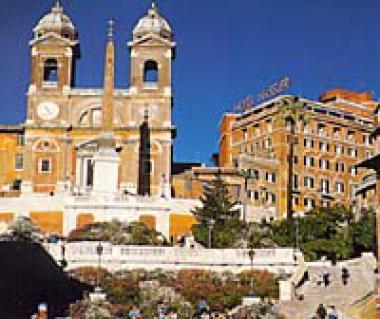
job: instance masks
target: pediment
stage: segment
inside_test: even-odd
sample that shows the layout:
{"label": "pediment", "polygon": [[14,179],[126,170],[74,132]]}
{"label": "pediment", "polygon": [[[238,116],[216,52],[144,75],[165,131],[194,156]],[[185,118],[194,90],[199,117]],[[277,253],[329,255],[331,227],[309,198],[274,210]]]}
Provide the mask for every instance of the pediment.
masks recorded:
{"label": "pediment", "polygon": [[[75,147],[76,150],[80,152],[87,153],[92,153],[96,152],[99,148],[100,144],[100,138],[96,138],[92,139],[89,139],[76,144]],[[116,151],[119,152],[121,151],[122,147],[122,145],[116,145]]]}
{"label": "pediment", "polygon": [[98,148],[99,144],[99,140],[97,139],[89,139],[76,144],[75,148],[76,150],[91,151],[96,151]]}
{"label": "pediment", "polygon": [[145,46],[143,45],[152,46],[166,46],[175,47],[176,43],[167,39],[161,37],[153,33],[149,33],[142,37],[129,42],[128,44],[130,47],[140,45]]}
{"label": "pediment", "polygon": [[30,46],[33,46],[37,44],[50,44],[55,45],[70,46],[74,46],[79,42],[68,39],[57,34],[52,32],[49,32],[38,38],[34,39],[29,42]]}

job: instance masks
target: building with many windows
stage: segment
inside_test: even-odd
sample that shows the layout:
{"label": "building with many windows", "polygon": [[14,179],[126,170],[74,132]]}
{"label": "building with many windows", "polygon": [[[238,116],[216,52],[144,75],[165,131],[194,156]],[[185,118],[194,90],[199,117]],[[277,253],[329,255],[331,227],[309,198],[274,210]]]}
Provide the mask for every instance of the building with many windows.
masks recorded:
{"label": "building with many windows", "polygon": [[31,55],[30,81],[27,93],[27,118],[22,124],[13,126],[5,125],[0,126],[0,207],[2,220],[11,220],[18,214],[28,215],[47,231],[67,234],[70,230],[87,222],[117,218],[127,220],[144,220],[168,236],[176,236],[178,232],[186,231],[188,224],[195,222],[188,210],[193,203],[186,201],[175,201],[171,196],[172,143],[176,131],[172,121],[172,64],[176,45],[170,24],[160,13],[154,1],[145,16],[139,19],[134,28],[132,38],[128,43],[130,58],[130,86],[125,89],[115,88],[114,81],[115,65],[113,31],[113,22],[110,23],[107,42],[103,88],[79,88],[74,85],[76,62],[79,57],[79,36],[74,24],[57,1],[49,13],[43,16],[33,30],[33,37],[29,43]]}
{"label": "building with many windows", "polygon": [[[326,206],[334,204],[340,204],[348,206],[355,204],[355,191],[369,172],[355,166],[359,161],[373,156],[374,150],[371,140],[371,133],[374,129],[378,103],[373,100],[369,92],[359,93],[341,89],[337,89],[325,93],[316,101],[290,96],[279,96],[254,106],[240,114],[230,113],[225,114],[220,125],[220,143],[218,163],[222,173],[228,168],[230,177],[233,169],[236,177],[234,180],[235,188],[234,196],[247,206],[245,211],[250,211],[253,219],[266,218],[286,217],[292,211],[305,212],[316,206]],[[187,189],[196,188],[196,182],[203,179],[199,168],[182,174],[182,180],[187,180]],[[177,196],[187,197],[182,187],[177,187]],[[232,180],[229,176],[227,183]],[[236,181],[240,175],[240,182]],[[194,183],[188,181],[193,179]]]}

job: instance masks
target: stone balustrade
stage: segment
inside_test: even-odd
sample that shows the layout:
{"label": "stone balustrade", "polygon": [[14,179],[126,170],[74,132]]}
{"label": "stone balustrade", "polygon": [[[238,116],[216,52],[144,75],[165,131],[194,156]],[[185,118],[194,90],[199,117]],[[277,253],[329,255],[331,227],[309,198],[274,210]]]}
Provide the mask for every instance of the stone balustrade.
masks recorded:
{"label": "stone balustrade", "polygon": [[[114,245],[104,242],[102,243],[103,250],[101,256],[101,267],[113,271],[128,269],[144,268],[150,270],[158,268],[169,270],[177,270],[187,268],[201,269],[217,271],[225,271],[238,272],[250,269],[251,263],[247,249],[207,249],[179,247]],[[302,254],[290,248],[277,248],[275,249],[259,249],[255,250],[252,266],[255,269],[265,269],[271,272],[291,274],[303,260]],[[62,258],[62,248],[64,245],[65,257],[69,269],[86,266],[90,266],[97,267],[99,259],[96,248],[99,244],[98,242],[75,242],[71,243],[44,244],[47,250],[58,263]]]}

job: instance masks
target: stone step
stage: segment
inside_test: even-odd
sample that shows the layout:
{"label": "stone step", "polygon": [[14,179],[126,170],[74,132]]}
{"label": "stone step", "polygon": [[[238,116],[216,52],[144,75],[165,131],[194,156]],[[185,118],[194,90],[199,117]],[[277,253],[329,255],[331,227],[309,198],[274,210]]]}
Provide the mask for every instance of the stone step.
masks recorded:
{"label": "stone step", "polygon": [[[341,276],[342,272],[341,268],[336,266],[329,267],[319,266],[312,266],[308,267],[309,279],[311,280],[305,282],[302,286],[296,289],[296,294],[304,296],[303,300],[295,300],[288,302],[282,302],[280,306],[282,313],[286,315],[286,318],[293,319],[306,319],[310,318],[314,315],[318,305],[322,303],[326,306],[334,305],[338,309],[344,309],[348,307],[371,291],[373,286],[374,275],[366,267],[352,266],[347,266],[350,276],[347,285],[343,285]],[[324,272],[329,272],[330,284],[326,287],[322,284],[317,286],[317,281]],[[344,316],[345,319],[350,317]]]}

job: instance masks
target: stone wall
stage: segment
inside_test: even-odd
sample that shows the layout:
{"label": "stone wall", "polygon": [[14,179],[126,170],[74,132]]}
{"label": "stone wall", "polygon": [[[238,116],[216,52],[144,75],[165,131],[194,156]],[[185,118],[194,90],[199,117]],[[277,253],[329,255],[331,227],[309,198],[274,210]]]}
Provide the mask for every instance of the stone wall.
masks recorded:
{"label": "stone wall", "polygon": [[[109,243],[102,243],[103,249],[103,253],[101,257],[101,267],[108,269],[110,271],[116,271],[124,269],[131,269],[142,268],[150,270],[158,268],[169,270],[177,270],[187,268],[203,269],[222,272],[226,271],[239,272],[250,269],[251,265],[247,249],[212,249],[176,247],[140,246],[113,245]],[[278,273],[292,273],[303,259],[302,254],[298,253],[295,255],[294,249],[289,248],[277,249],[256,249],[253,261],[253,269],[265,269],[271,272]],[[98,267],[98,256],[96,252],[97,242],[65,243],[65,258],[68,263],[68,268],[70,269],[87,266]],[[56,244],[46,244],[45,247],[57,262],[62,259],[61,249],[62,243]]]}

